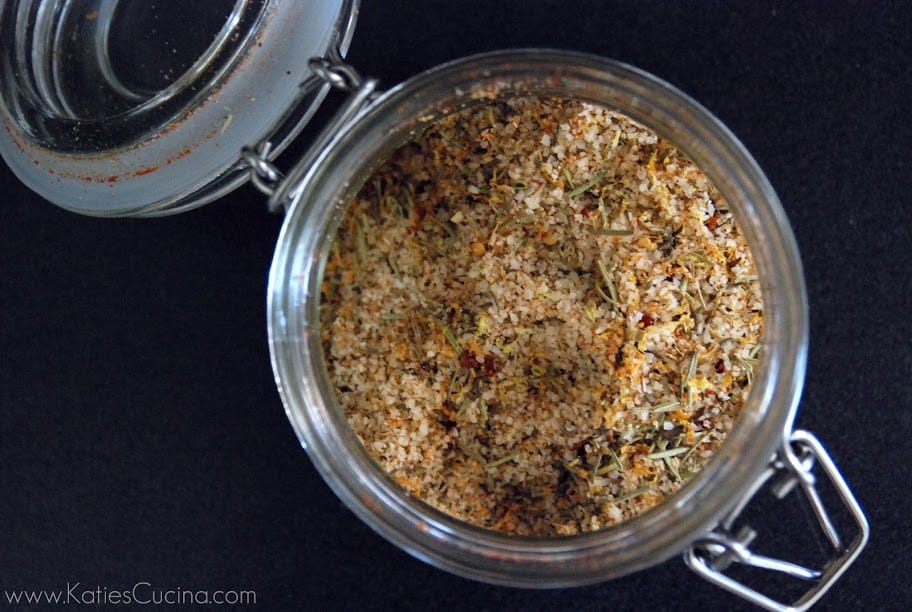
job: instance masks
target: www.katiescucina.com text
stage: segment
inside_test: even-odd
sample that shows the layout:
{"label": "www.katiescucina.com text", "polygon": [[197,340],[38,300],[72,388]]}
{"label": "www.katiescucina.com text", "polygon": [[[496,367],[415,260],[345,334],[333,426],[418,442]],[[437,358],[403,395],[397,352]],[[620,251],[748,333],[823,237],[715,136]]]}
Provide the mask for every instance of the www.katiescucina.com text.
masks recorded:
{"label": "www.katiescucina.com text", "polygon": [[0,602],[9,605],[138,605],[239,605],[248,606],[257,604],[257,593],[252,590],[220,589],[159,588],[146,581],[140,581],[127,588],[112,588],[101,586],[91,586],[78,582],[69,582],[61,589],[4,589]]}

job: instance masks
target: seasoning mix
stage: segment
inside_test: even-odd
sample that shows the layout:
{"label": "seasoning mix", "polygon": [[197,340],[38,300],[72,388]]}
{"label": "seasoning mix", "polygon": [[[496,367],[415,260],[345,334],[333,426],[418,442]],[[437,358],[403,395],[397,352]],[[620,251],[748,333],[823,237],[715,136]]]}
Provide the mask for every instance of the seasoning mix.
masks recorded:
{"label": "seasoning mix", "polygon": [[371,177],[350,204],[330,250],[322,286],[321,333],[328,370],[345,417],[371,455],[408,492],[444,512],[472,524],[512,534],[567,535],[602,528],[641,513],[671,495],[713,455],[736,418],[750,388],[763,328],[762,299],[749,249],[722,197],[699,169],[668,142],[624,115],[580,101],[550,98],[518,97],[480,103],[445,117],[396,151]]}

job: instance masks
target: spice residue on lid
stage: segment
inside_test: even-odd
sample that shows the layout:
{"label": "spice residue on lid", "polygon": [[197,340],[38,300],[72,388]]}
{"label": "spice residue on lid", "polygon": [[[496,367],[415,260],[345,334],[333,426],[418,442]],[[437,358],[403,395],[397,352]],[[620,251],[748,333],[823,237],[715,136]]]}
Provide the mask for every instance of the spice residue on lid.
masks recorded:
{"label": "spice residue on lid", "polygon": [[348,421],[370,454],[407,492],[464,521],[508,533],[537,535],[570,534],[602,528],[640,513],[671,495],[716,452],[741,409],[752,381],[763,325],[761,293],[749,249],[722,197],[699,169],[671,144],[620,113],[578,101],[527,97],[486,102],[446,117],[400,149],[370,178],[350,205],[328,257],[322,296],[322,337],[330,375]]}

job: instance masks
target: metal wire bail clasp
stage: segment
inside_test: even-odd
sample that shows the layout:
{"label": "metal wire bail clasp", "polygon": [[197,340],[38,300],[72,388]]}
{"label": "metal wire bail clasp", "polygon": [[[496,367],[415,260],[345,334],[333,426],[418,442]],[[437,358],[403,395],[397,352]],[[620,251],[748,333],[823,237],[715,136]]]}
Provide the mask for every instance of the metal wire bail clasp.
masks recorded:
{"label": "metal wire bail clasp", "polygon": [[[800,611],[809,609],[832,585],[858,556],[868,540],[869,528],[864,514],[847,484],[822,444],[809,432],[799,430],[791,433],[770,465],[741,502],[716,529],[698,540],[685,554],[685,561],[690,568],[711,582],[765,609],[778,611],[789,610]],[[734,532],[734,522],[760,489],[775,476],[782,476],[781,480],[770,485],[771,492],[780,500],[797,486],[804,494],[812,509],[821,530],[832,547],[832,556],[822,569],[808,568],[798,564],[753,553],[749,548],[757,533],[747,525]],[[813,586],[792,604],[786,604],[763,594],[724,573],[734,562],[754,567],[783,573],[794,578],[812,582]],[[849,545],[844,544],[819,494],[813,468],[818,464],[857,526],[857,533]]]}
{"label": "metal wire bail clasp", "polygon": [[355,68],[345,62],[337,48],[333,48],[323,57],[311,58],[307,63],[313,74],[301,84],[302,95],[306,95],[319,88],[328,85],[334,88],[352,93],[302,157],[286,176],[271,161],[272,147],[270,141],[264,141],[253,147],[244,147],[241,152],[243,162],[248,166],[251,181],[256,188],[269,197],[268,208],[272,213],[287,207],[301,187],[303,179],[315,159],[326,147],[344,125],[353,120],[376,95],[377,79],[363,79]]}
{"label": "metal wire bail clasp", "polygon": [[309,59],[308,66],[314,74],[301,85],[305,91],[319,86],[325,82],[338,89],[351,92],[356,90],[362,85],[364,81],[355,68],[344,61],[338,49],[333,47],[326,57],[317,57]]}
{"label": "metal wire bail clasp", "polygon": [[284,177],[282,173],[268,158],[272,148],[270,141],[263,141],[255,148],[244,146],[241,151],[242,160],[249,168],[249,175],[252,183],[260,192],[269,196],[273,195],[278,185]]}

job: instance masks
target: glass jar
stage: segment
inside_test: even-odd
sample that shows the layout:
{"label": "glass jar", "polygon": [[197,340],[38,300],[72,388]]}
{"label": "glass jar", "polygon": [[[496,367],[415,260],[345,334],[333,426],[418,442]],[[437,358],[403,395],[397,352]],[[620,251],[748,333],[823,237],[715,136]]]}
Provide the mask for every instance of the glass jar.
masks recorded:
{"label": "glass jar", "polygon": [[[809,580],[812,585],[793,607],[810,607],[859,554],[869,535],[864,516],[830,458],[812,435],[791,430],[804,378],[807,343],[807,300],[796,244],[778,199],[761,170],[732,134],[701,106],[671,86],[635,68],[595,56],[544,49],[504,51],[467,58],[432,69],[378,95],[375,80],[363,79],[340,58],[350,39],[358,5],[348,0],[309,3],[239,0],[211,4],[213,26],[206,44],[188,43],[177,33],[166,42],[186,62],[163,66],[161,53],[137,76],[125,73],[117,36],[160,43],[146,31],[158,18],[153,6],[102,0],[96,2],[20,0],[0,5],[0,154],[23,181],[51,202],[84,214],[146,216],[172,213],[211,201],[250,178],[269,198],[271,209],[287,208],[268,282],[268,335],[276,381],[290,421],[312,461],[339,497],[374,530],[420,559],[463,576],[505,585],[555,587],[604,581],[683,554],[691,567],[713,582],[772,610],[783,605],[731,579],[723,570],[733,560]],[[348,202],[392,151],[439,118],[481,100],[525,94],[574,98],[618,110],[665,137],[697,164],[725,197],[753,252],[765,305],[764,348],[748,401],[719,453],[677,493],[644,514],[613,527],[582,535],[542,538],[511,536],[467,525],[407,494],[372,460],[349,427],[334,394],[323,357],[318,316],[321,283],[329,247]],[[735,531],[735,520],[759,487],[782,475],[782,494],[796,485],[809,501],[832,548],[831,560],[819,571],[751,553],[749,532]],[[330,85],[350,91],[350,96],[303,157],[283,176],[271,162],[311,116]],[[858,529],[847,545],[839,538],[815,486],[814,466],[829,480]]]}
{"label": "glass jar", "polygon": [[240,152],[244,146],[267,140],[272,144],[264,156],[275,158],[309,121],[330,87],[314,77],[305,58],[348,49],[357,13],[356,0],[322,0],[307,3],[270,0],[210,0],[181,7],[181,18],[175,19],[172,4],[157,2],[123,2],[116,0],[14,0],[0,4],[0,154],[19,178],[46,199],[68,210],[94,216],[154,216],[184,211],[212,201],[245,183],[250,174]]}
{"label": "glass jar", "polygon": [[[775,607],[777,603],[744,587],[727,584],[707,556],[739,547],[735,538],[712,531],[719,525],[727,525],[756,488],[781,469],[808,480],[811,456],[832,467],[814,438],[791,430],[803,382],[807,347],[807,300],[796,243],[775,192],[759,168],[733,135],[701,106],[671,86],[635,68],[593,56],[551,50],[533,49],[491,53],[461,60],[432,69],[384,93],[343,126],[297,185],[281,232],[268,283],[269,339],[277,382],[289,418],[314,464],[339,497],[369,525],[400,547],[431,564],[474,579],[515,586],[558,587],[602,581],[653,565],[686,551],[692,567],[760,604]],[[668,139],[696,163],[723,194],[749,243],[757,267],[765,304],[764,352],[749,398],[720,452],[676,494],[640,516],[600,531],[572,536],[541,538],[511,536],[471,526],[440,512],[406,493],[373,461],[349,427],[340,408],[324,361],[318,317],[323,271],[335,232],[349,201],[391,152],[440,118],[477,101],[523,94],[564,97],[595,103],[624,113]],[[830,469],[860,529],[851,547],[834,546],[838,559],[826,570],[837,575],[857,555],[867,538],[864,518],[835,469]],[[800,605],[810,605],[825,589],[825,579],[807,594]],[[775,567],[798,576],[801,567]],[[750,561],[746,548],[741,562]]]}

